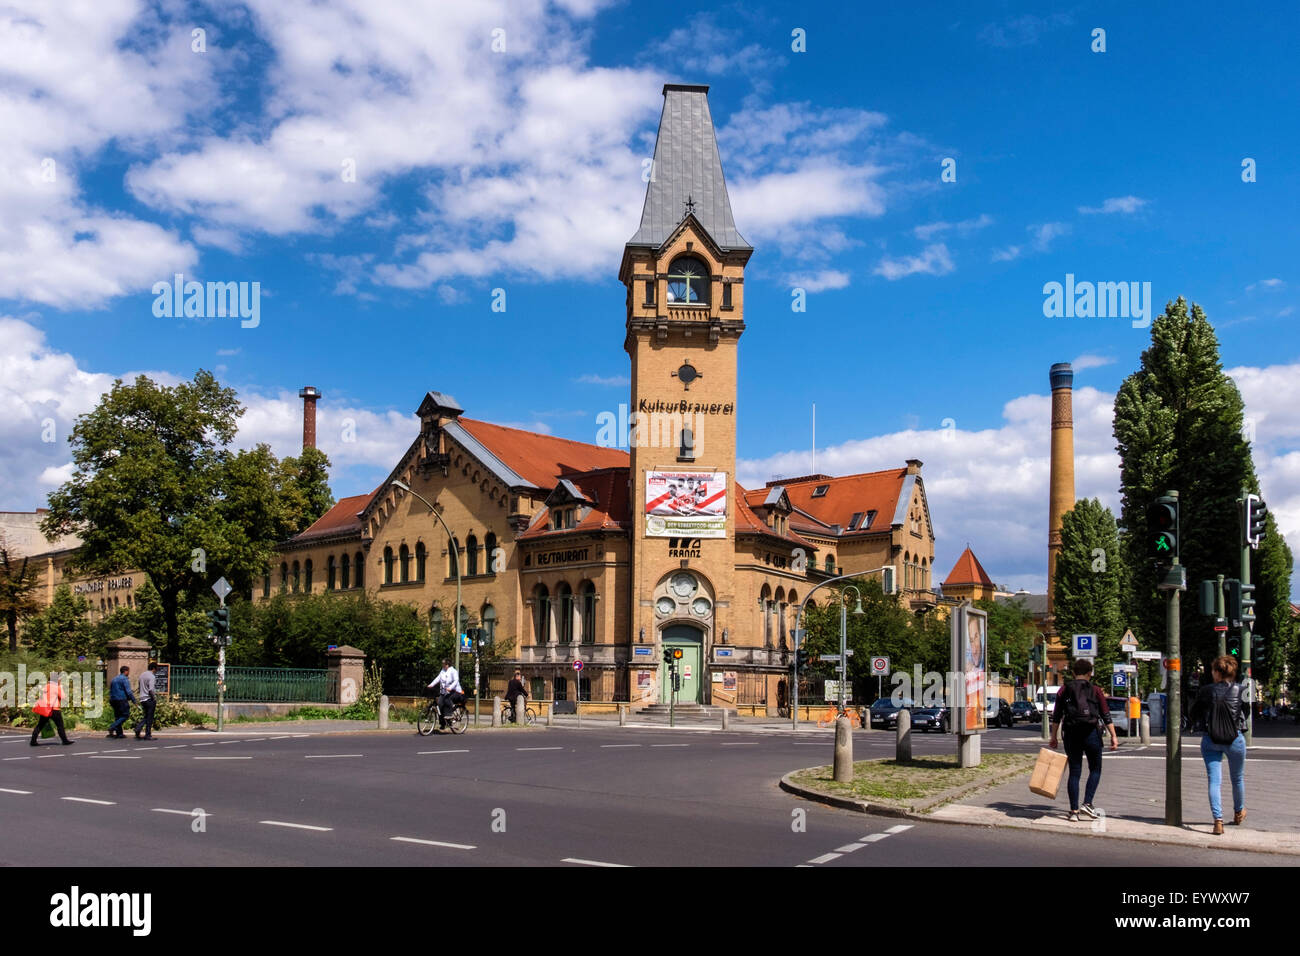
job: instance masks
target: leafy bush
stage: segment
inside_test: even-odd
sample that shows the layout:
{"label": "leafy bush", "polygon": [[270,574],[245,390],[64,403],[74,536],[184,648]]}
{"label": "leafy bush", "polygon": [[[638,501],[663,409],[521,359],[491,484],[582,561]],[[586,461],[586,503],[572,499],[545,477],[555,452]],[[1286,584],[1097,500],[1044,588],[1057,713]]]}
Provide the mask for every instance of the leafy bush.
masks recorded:
{"label": "leafy bush", "polygon": [[[178,695],[160,695],[156,705],[153,725],[155,729],[184,726],[201,726],[215,721],[214,717],[192,710]],[[116,719],[111,707],[106,707],[103,713],[89,721],[89,728],[96,730],[106,730]],[[143,708],[138,704],[132,704],[127,722],[124,726],[133,726],[143,719]]]}

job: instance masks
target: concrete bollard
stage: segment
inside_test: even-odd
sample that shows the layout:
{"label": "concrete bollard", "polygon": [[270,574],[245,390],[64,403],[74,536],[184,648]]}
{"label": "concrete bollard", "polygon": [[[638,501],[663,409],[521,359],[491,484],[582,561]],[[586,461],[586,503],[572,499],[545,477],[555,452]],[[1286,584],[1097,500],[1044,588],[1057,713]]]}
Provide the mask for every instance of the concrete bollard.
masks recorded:
{"label": "concrete bollard", "polygon": [[730,710],[723,706],[721,717],[721,729],[726,732],[729,728],[730,720]]}
{"label": "concrete bollard", "polygon": [[835,741],[833,767],[833,777],[836,782],[852,782],[854,774],[852,737],[851,724],[847,718],[841,717],[835,721]]}
{"label": "concrete bollard", "polygon": [[909,763],[912,759],[911,713],[908,709],[899,709],[896,733],[896,760],[900,763]]}
{"label": "concrete bollard", "polygon": [[389,723],[389,713],[390,705],[388,695],[381,695],[379,702],[378,715],[378,725],[379,729],[384,730],[388,729]]}
{"label": "concrete bollard", "polygon": [[516,719],[516,723],[527,726],[527,721],[526,698],[521,694],[516,697],[514,708]]}
{"label": "concrete bollard", "polygon": [[1150,745],[1150,714],[1142,714],[1139,722],[1140,732],[1140,740],[1143,745]]}
{"label": "concrete bollard", "polygon": [[627,725],[628,713],[628,709],[626,705],[620,704],[618,708],[619,726],[623,727]]}
{"label": "concrete bollard", "polygon": [[547,709],[545,724],[548,727],[553,726],[554,710],[554,702]]}
{"label": "concrete bollard", "polygon": [[501,726],[502,697],[494,697],[492,703],[491,723],[490,725],[493,729]]}

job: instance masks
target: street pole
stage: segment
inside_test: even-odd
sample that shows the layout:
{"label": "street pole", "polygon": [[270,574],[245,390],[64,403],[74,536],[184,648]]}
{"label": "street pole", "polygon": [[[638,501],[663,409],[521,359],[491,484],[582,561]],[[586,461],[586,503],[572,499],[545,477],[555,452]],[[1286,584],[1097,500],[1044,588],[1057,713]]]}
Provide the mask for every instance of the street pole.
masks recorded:
{"label": "street pole", "polygon": [[[218,656],[217,679],[217,731],[222,733],[224,726],[224,700],[225,678],[225,637],[218,633]],[[219,597],[219,607],[224,608],[225,604],[224,597]]]}
{"label": "street pole", "polygon": [[847,597],[842,590],[841,599],[840,665],[839,669],[840,675],[838,694],[838,714],[843,715],[845,711],[845,699],[844,688],[847,625],[847,609],[846,605]]}
{"label": "street pole", "polygon": [[423,502],[445,531],[449,540],[449,550],[456,573],[456,604],[453,628],[455,636],[455,667],[458,675],[460,671],[460,645],[462,594],[462,585],[460,561],[454,536],[439,513],[429,501],[400,480],[394,479],[390,485],[400,488]]}
{"label": "street pole", "polygon": [[[1252,638],[1251,625],[1246,619],[1246,612],[1243,606],[1240,634],[1242,653],[1242,674],[1251,690],[1245,739],[1246,745],[1251,746],[1253,741],[1254,683],[1252,679]],[[1250,561],[1251,548],[1248,539],[1249,529],[1246,525],[1246,503],[1249,489],[1242,489],[1242,497],[1238,499],[1239,509],[1239,519],[1242,531],[1241,536],[1241,553],[1240,570],[1241,594],[1245,597],[1249,592],[1251,566]]]}
{"label": "street pole", "polygon": [[1043,740],[1050,740],[1049,717],[1047,706],[1046,684],[1047,666],[1047,636],[1040,631],[1038,636],[1042,638],[1042,651],[1038,666],[1038,673],[1040,689],[1043,697],[1043,706],[1041,724],[1041,736]]}
{"label": "street pole", "polygon": [[[1224,583],[1225,577],[1222,573],[1216,577],[1216,626],[1225,618],[1226,612],[1225,608]],[[1218,656],[1223,656],[1227,654],[1226,639],[1226,630],[1218,632]]]}
{"label": "street pole", "polygon": [[[1168,662],[1168,676],[1169,686],[1167,723],[1165,821],[1168,826],[1182,826],[1181,787],[1181,696],[1182,692],[1180,650],[1180,590],[1175,587],[1170,589],[1167,607],[1167,640],[1166,655]],[[1174,557],[1171,574],[1181,574],[1178,558]],[[1178,491],[1168,491],[1167,496],[1178,498]],[[1180,534],[1181,528],[1175,528],[1175,535]]]}

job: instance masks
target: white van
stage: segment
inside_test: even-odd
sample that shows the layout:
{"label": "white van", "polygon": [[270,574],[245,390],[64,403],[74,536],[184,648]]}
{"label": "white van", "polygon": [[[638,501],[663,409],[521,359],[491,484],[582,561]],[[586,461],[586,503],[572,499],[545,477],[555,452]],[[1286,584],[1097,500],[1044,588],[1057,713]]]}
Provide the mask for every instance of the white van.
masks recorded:
{"label": "white van", "polygon": [[1056,700],[1056,696],[1061,689],[1061,685],[1047,687],[1039,690],[1036,700],[1036,705],[1041,715],[1045,707],[1050,717],[1053,712]]}

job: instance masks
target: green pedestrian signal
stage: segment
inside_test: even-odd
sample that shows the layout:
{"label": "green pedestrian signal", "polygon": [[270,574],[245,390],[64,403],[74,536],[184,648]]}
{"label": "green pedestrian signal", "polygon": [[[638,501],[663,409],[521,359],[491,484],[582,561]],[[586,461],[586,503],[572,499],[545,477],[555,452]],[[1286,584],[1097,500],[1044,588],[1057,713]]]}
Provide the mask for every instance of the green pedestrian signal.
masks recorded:
{"label": "green pedestrian signal", "polygon": [[1228,639],[1228,651],[1230,655],[1236,658],[1240,658],[1241,654],[1241,638],[1237,635],[1231,635]]}
{"label": "green pedestrian signal", "polygon": [[1151,541],[1152,554],[1160,563],[1171,563],[1178,558],[1179,499],[1172,496],[1162,496],[1152,503],[1148,511],[1148,521],[1152,536]]}

